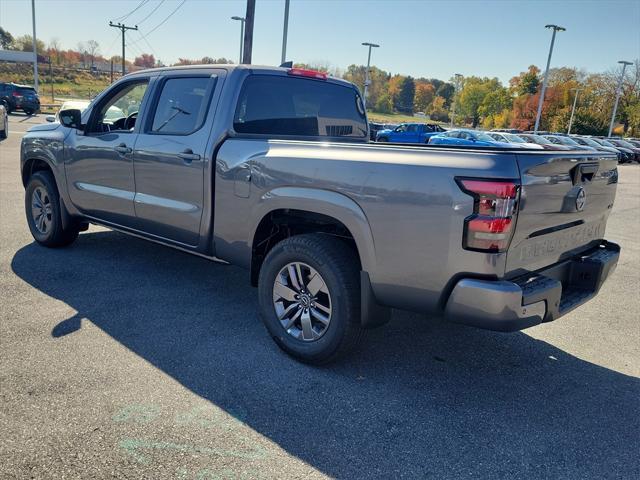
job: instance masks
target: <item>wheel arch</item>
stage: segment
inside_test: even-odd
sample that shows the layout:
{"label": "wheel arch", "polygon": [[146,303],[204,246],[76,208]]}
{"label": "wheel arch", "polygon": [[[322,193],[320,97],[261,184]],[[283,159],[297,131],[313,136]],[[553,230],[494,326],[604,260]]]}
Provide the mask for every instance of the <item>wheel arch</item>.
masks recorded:
{"label": "wheel arch", "polygon": [[270,191],[263,195],[254,212],[253,218],[257,219],[251,232],[251,274],[252,284],[255,284],[264,258],[272,246],[280,239],[303,233],[325,233],[334,235],[352,243],[363,271],[372,272],[375,267],[375,246],[367,218],[364,212],[356,202],[341,193],[311,188],[289,187],[282,187]]}

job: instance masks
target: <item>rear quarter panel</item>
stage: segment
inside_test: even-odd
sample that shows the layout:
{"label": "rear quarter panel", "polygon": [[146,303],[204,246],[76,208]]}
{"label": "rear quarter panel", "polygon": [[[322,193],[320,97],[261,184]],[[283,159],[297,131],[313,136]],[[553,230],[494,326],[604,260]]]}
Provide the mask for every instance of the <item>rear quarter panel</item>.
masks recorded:
{"label": "rear quarter panel", "polygon": [[[350,229],[367,229],[371,232],[351,231],[358,245],[363,269],[368,271],[377,300],[387,305],[424,311],[436,309],[453,278],[461,274],[493,278],[504,274],[505,255],[489,255],[462,250],[463,220],[473,211],[473,199],[460,190],[454,180],[456,176],[517,179],[519,175],[513,154],[410,147],[231,138],[224,143],[217,155],[216,176],[216,206],[214,238],[217,257],[248,266],[253,235],[264,214],[273,209],[282,208],[282,189],[290,187],[306,191],[300,199],[291,193],[286,196],[288,208],[314,208],[318,213],[331,214],[340,207],[330,206],[338,197],[348,199],[343,206],[355,219],[342,222]],[[251,167],[250,194],[237,182],[246,163]],[[318,192],[316,201],[309,200],[309,191]]]}

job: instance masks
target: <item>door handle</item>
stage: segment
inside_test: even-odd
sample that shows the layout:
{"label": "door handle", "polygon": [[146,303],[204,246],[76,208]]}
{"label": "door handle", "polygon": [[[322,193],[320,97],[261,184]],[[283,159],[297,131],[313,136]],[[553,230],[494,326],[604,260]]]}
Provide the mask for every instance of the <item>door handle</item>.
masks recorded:
{"label": "door handle", "polygon": [[126,144],[122,143],[121,144],[115,147],[114,148],[115,151],[121,154],[128,154],[132,152],[132,149],[126,146]]}
{"label": "door handle", "polygon": [[184,160],[189,162],[194,161],[199,161],[201,157],[199,154],[194,154],[192,150],[191,149],[187,149],[182,152],[178,154],[178,157]]}

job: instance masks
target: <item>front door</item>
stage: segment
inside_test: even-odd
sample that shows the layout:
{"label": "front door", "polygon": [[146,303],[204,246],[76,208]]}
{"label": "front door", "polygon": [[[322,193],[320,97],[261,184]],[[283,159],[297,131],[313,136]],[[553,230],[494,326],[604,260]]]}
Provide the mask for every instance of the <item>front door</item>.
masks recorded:
{"label": "front door", "polygon": [[134,154],[134,169],[136,182],[135,209],[140,229],[153,235],[191,246],[198,245],[204,203],[206,154],[213,112],[212,100],[218,77],[210,71],[205,73],[201,71],[178,73],[171,76],[163,77],[155,88],[153,107],[138,137]]}
{"label": "front door", "polygon": [[149,79],[143,78],[121,84],[112,90],[92,108],[84,131],[71,131],[67,141],[68,150],[65,156],[65,169],[69,194],[72,202],[82,213],[95,218],[119,225],[130,227],[135,224],[135,212],[133,202],[135,191],[133,163],[133,150],[138,136],[136,122],[137,116],[145,100]]}

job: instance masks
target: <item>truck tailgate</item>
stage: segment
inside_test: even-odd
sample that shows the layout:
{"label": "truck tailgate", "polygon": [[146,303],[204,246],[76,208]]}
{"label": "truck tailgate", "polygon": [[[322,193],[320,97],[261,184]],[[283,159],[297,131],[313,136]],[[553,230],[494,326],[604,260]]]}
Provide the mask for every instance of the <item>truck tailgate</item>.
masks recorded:
{"label": "truck tailgate", "polygon": [[512,277],[550,265],[596,245],[604,236],[607,219],[613,205],[618,178],[616,157],[600,152],[563,152],[550,157],[548,152],[517,153],[517,161],[521,175],[521,188],[519,209],[514,234],[507,254],[506,277]]}

